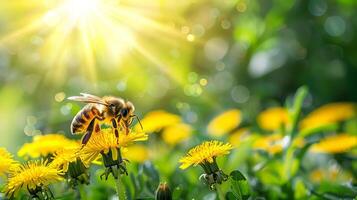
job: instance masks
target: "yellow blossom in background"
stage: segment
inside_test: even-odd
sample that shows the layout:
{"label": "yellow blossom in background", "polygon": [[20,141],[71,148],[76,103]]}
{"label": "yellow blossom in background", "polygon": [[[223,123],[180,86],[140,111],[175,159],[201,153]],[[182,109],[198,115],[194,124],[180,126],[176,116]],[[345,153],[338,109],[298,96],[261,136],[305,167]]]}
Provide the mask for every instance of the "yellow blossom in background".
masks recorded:
{"label": "yellow blossom in background", "polygon": [[175,145],[187,139],[191,136],[192,131],[192,127],[190,125],[181,123],[183,124],[177,124],[167,127],[163,130],[162,137],[165,142],[171,145]]}
{"label": "yellow blossom in background", "polygon": [[12,155],[4,148],[0,148],[0,175],[3,175],[11,170],[12,168],[17,166],[18,165],[17,161],[14,160]]}
{"label": "yellow blossom in background", "polygon": [[217,136],[221,136],[231,131],[239,125],[241,121],[241,111],[237,109],[232,109],[222,113],[210,121],[208,125],[207,130],[210,135]]}
{"label": "yellow blossom in background", "polygon": [[341,153],[346,152],[353,148],[357,146],[357,136],[341,133],[341,134],[330,136],[325,138],[321,140],[317,143],[311,146],[311,152],[318,153]]}
{"label": "yellow blossom in background", "polygon": [[286,126],[289,122],[288,110],[282,107],[273,107],[265,110],[258,115],[257,121],[260,127],[266,130],[273,131],[278,129],[283,126]]}
{"label": "yellow blossom in background", "polygon": [[296,147],[300,147],[301,148],[305,145],[305,141],[303,137],[300,136],[296,137],[293,141],[292,145],[294,145]]}
{"label": "yellow blossom in background", "polygon": [[301,121],[300,126],[301,129],[304,130],[316,128],[326,125],[342,121],[351,118],[356,115],[356,105],[352,103],[331,103],[323,106],[315,110],[309,114],[306,118]]}
{"label": "yellow blossom in background", "polygon": [[50,166],[47,161],[30,161],[22,165],[11,170],[8,181],[5,186],[4,190],[7,197],[11,197],[22,188],[25,188],[30,190],[34,190],[38,187],[45,187],[52,183],[62,180],[61,176],[63,173],[59,170]]}
{"label": "yellow blossom in background", "polygon": [[65,147],[76,147],[78,144],[78,142],[67,138],[64,135],[60,134],[48,134],[46,135],[37,135],[33,137],[33,141],[30,143],[26,143],[22,146],[18,152],[18,156],[22,157],[25,156],[29,156],[33,158],[37,158],[41,156],[45,157],[56,152],[57,151]]}
{"label": "yellow blossom in background", "polygon": [[231,144],[217,141],[206,141],[201,144],[195,147],[190,150],[189,151],[186,156],[182,157],[179,162],[181,163],[180,169],[185,169],[192,165],[195,166],[206,163],[213,163],[216,157],[224,155],[229,154],[230,150],[233,148]]}
{"label": "yellow blossom in background", "polygon": [[241,128],[235,131],[231,134],[229,135],[229,139],[228,139],[230,144],[232,144],[234,146],[238,146],[244,137],[248,135],[250,132],[248,128]]}
{"label": "yellow blossom in background", "polygon": [[[278,134],[274,134],[266,136],[262,136],[255,141],[253,145],[253,148],[257,150],[263,150],[271,154],[273,154],[278,153],[282,151],[286,142],[284,142],[285,137],[283,137],[283,135],[276,133]],[[301,137],[297,137],[292,141],[292,145],[296,147],[303,147],[305,143],[304,139]]]}
{"label": "yellow blossom in background", "polygon": [[[181,120],[180,116],[161,110],[156,110],[158,111],[153,111],[148,113],[141,121],[144,131],[148,133],[160,131],[162,128],[179,123]],[[141,128],[139,124],[136,124],[135,128],[134,129],[139,131]]]}
{"label": "yellow blossom in background", "polygon": [[134,162],[143,163],[147,160],[149,159],[149,152],[148,148],[143,145],[135,144],[134,145],[130,145],[130,146],[125,148],[122,152],[123,154],[123,158],[125,158],[129,160]]}
{"label": "yellow blossom in background", "polygon": [[263,150],[270,153],[271,154],[273,154],[281,152],[283,149],[283,136],[280,134],[272,134],[274,135],[264,136],[259,138],[254,142],[253,147],[254,149]]}
{"label": "yellow blossom in background", "polygon": [[333,166],[326,168],[328,169],[316,169],[312,171],[309,173],[309,177],[312,182],[319,183],[322,181],[326,180],[331,181],[336,181],[340,182],[343,181],[343,182],[350,181],[353,179],[353,176],[347,171],[341,169],[335,165],[331,165]]}
{"label": "yellow blossom in background", "polygon": [[314,181],[312,182],[317,182],[317,183],[322,181],[324,178],[324,171],[320,169],[315,169],[317,170],[312,170],[314,171],[310,172],[309,176],[310,180]]}
{"label": "yellow blossom in background", "polygon": [[126,147],[134,142],[139,141],[144,141],[148,139],[148,135],[146,133],[138,132],[131,132],[128,134],[122,131],[119,134],[119,144],[117,143],[117,139],[111,128],[106,128],[108,129],[103,129],[99,132],[93,133],[89,141],[83,148],[81,151],[81,153],[86,164],[87,165],[98,157],[98,156],[102,151],[105,155],[111,150],[114,161],[118,158],[118,153],[117,148],[122,147]]}

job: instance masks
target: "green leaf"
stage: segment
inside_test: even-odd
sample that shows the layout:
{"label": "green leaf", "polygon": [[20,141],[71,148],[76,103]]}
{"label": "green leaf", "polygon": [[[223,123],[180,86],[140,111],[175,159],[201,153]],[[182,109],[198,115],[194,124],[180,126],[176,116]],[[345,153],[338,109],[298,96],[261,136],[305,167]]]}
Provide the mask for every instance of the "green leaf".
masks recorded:
{"label": "green leaf", "polygon": [[282,163],[283,167],[282,179],[282,183],[286,183],[291,177],[295,176],[299,167],[299,162],[296,158],[295,160],[295,149],[291,147],[287,150],[284,158],[284,162]]}
{"label": "green leaf", "polygon": [[179,199],[179,198],[183,192],[183,189],[180,187],[178,186],[174,188],[173,193],[173,199]]}
{"label": "green leaf", "polygon": [[307,197],[309,193],[309,192],[304,183],[302,179],[297,179],[294,185],[294,198],[297,199],[303,199]]}
{"label": "green leaf", "polygon": [[152,191],[154,191],[156,190],[156,186],[159,185],[160,177],[159,173],[156,168],[155,168],[151,162],[147,162],[145,163],[144,163],[142,167],[143,167],[143,171],[144,173],[147,178],[146,184],[148,188]]}
{"label": "green leaf", "polygon": [[234,196],[240,200],[243,200],[248,199],[251,193],[249,184],[247,180],[241,172],[237,170],[235,170],[230,173],[230,180],[231,186]]}
{"label": "green leaf", "polygon": [[301,86],[297,91],[294,97],[294,99],[292,105],[287,102],[287,108],[289,112],[289,116],[291,121],[291,125],[288,128],[288,133],[294,138],[297,132],[297,128],[299,116],[300,116],[301,110],[304,100],[308,93],[308,88],[305,86]]}
{"label": "green leaf", "polygon": [[352,134],[357,135],[357,117],[356,117],[354,118],[353,118],[349,120],[346,121],[343,128],[344,132]]}
{"label": "green leaf", "polygon": [[324,181],[326,182],[322,182],[317,189],[317,192],[322,195],[331,195],[336,196],[340,198],[353,198],[357,196],[357,189],[355,188],[350,187],[346,185],[342,185],[331,182]]}
{"label": "green leaf", "polygon": [[234,195],[235,194],[231,192],[227,192],[225,197],[226,199],[227,200],[236,200],[238,197]]}
{"label": "green leaf", "polygon": [[328,124],[320,126],[319,127],[306,129],[301,131],[299,134],[304,137],[313,135],[323,132],[329,132],[338,130],[339,126],[337,123],[330,123],[332,124]]}

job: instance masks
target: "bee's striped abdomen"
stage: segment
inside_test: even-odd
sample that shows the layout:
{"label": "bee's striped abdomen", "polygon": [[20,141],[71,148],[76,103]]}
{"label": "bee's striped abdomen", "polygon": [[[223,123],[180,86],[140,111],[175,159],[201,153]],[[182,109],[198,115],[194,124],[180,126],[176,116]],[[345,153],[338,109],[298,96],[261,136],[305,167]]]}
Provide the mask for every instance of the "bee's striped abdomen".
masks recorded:
{"label": "bee's striped abdomen", "polygon": [[71,125],[71,130],[72,134],[85,133],[90,123],[94,118],[99,117],[100,117],[101,113],[98,109],[95,104],[88,104],[80,110],[73,119]]}

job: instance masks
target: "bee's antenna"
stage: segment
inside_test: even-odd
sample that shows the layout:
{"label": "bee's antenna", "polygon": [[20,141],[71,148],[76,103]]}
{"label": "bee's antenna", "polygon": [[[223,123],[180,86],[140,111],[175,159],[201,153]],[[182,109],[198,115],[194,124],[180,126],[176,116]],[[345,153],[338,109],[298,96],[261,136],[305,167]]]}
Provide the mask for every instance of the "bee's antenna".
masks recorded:
{"label": "bee's antenna", "polygon": [[136,117],[137,120],[140,125],[142,130],[143,130],[143,127],[140,120],[138,116],[134,114],[133,116],[132,114],[132,117]]}

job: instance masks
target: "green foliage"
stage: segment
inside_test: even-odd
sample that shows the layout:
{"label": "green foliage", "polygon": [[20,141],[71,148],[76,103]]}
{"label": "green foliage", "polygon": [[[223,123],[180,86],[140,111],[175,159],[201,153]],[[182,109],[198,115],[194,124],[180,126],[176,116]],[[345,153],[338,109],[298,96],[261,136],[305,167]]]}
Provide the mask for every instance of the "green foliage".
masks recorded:
{"label": "green foliage", "polygon": [[250,190],[250,186],[247,180],[240,171],[236,170],[230,173],[229,182],[230,180],[232,192],[231,193],[227,193],[228,198],[232,198],[232,194],[236,199],[240,200],[244,200],[248,199],[251,193]]}

